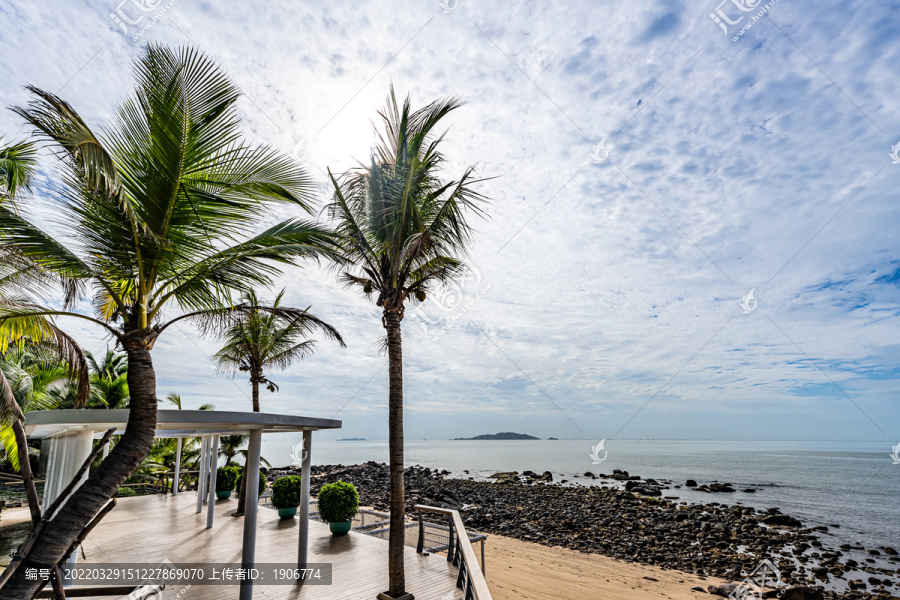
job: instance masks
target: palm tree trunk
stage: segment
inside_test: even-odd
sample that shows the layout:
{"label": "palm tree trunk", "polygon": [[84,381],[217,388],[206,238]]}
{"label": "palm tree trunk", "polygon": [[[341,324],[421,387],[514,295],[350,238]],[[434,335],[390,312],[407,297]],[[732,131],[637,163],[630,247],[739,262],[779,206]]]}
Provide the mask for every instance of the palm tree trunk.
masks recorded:
{"label": "palm tree trunk", "polygon": [[253,412],[260,412],[259,395],[259,383],[258,379],[261,375],[255,374],[251,377],[252,391],[252,404]]}
{"label": "palm tree trunk", "polygon": [[[29,563],[51,568],[58,563],[72,544],[94,517],[140,464],[150,451],[155,436],[157,412],[156,381],[149,349],[153,344],[149,335],[140,342],[130,340],[126,347],[129,364],[127,377],[131,395],[130,413],[126,429],[119,442],[88,479],[69,498],[36,539],[28,556]],[[42,582],[26,580],[26,569],[17,569],[0,591],[2,600],[30,600]]]}
{"label": "palm tree trunk", "polygon": [[403,383],[400,315],[398,311],[385,309],[384,314],[384,323],[387,331],[389,367],[389,458],[390,480],[390,522],[389,545],[389,585],[388,596],[399,597],[405,593],[404,545],[405,535],[404,451],[403,422]]}
{"label": "palm tree trunk", "polygon": [[34,481],[29,458],[26,434],[24,428],[22,421],[17,418],[13,421],[12,428],[15,436],[18,452],[20,470],[33,524],[37,525],[41,517],[41,508]]}
{"label": "palm tree trunk", "polygon": [[[244,514],[246,505],[246,499],[247,461],[249,458],[249,452],[242,470],[241,484],[238,495],[239,501],[238,507],[235,513],[232,513],[232,516],[240,516]],[[260,412],[259,399],[259,382],[256,374],[251,374],[253,412]]]}

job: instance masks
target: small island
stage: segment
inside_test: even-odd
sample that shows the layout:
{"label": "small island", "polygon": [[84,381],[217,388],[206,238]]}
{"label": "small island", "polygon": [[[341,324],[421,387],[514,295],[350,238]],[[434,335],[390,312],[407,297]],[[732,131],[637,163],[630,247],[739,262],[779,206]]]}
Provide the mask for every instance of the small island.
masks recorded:
{"label": "small island", "polygon": [[455,438],[455,440],[461,440],[465,441],[472,440],[537,440],[541,439],[530,435],[511,432],[501,432],[496,434],[486,434],[480,435],[470,438]]}
{"label": "small island", "polygon": [[339,441],[367,441],[366,438],[343,438],[336,440]]}
{"label": "small island", "polygon": [[549,437],[548,439],[547,437],[548,441],[552,440],[554,441],[558,441],[558,438],[553,437]]}

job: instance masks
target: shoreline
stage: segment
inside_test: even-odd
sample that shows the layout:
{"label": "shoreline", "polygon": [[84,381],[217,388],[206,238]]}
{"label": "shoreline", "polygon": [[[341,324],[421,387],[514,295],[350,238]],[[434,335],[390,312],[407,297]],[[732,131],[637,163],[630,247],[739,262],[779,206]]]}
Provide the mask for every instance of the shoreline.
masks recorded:
{"label": "shoreline", "polygon": [[[893,598],[900,592],[900,559],[893,548],[833,548],[824,536],[828,527],[810,527],[776,509],[763,510],[713,501],[702,503],[671,500],[661,496],[664,485],[620,472],[604,486],[563,485],[539,480],[543,474],[529,472],[500,474],[491,481],[458,478],[426,467],[412,466],[406,469],[406,501],[409,514],[416,503],[459,509],[467,528],[492,535],[614,560],[621,563],[648,566],[739,583],[767,558],[780,571],[783,587],[802,586],[822,591],[826,597],[854,599]],[[323,484],[341,479],[356,485],[364,502],[382,510],[388,509],[387,465],[371,462],[358,465],[313,465],[312,494]],[[269,470],[270,477],[297,472],[290,468]]]}

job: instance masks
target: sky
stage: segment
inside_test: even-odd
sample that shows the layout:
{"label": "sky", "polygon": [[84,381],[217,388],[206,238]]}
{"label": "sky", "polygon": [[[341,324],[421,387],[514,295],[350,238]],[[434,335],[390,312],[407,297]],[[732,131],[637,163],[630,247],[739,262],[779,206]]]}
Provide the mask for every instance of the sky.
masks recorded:
{"label": "sky", "polygon": [[[407,309],[403,332],[406,439],[446,439],[507,430],[566,439],[900,440],[900,239],[900,204],[900,2],[787,0],[540,2],[204,2],[196,0],[50,1],[2,3],[0,103],[5,107],[27,102],[26,83],[56,92],[98,131],[133,88],[132,63],[148,42],[195,46],[213,57],[244,93],[238,104],[246,139],[269,144],[302,161],[319,186],[319,207],[329,200],[325,169],[340,172],[368,159],[375,119],[391,84],[417,106],[454,94],[468,103],[446,119],[446,178],[453,179],[471,164],[485,180],[478,189],[492,200],[485,220],[476,220],[470,277]],[[285,288],[285,303],[310,310],[339,329],[348,348],[321,339],[316,355],[273,377],[281,391],[262,394],[262,410],[340,419],[344,429],[318,436],[387,438],[387,369],[377,343],[383,335],[378,308],[337,284],[334,274],[308,264],[288,270],[264,296]],[[212,401],[218,409],[250,410],[248,382],[218,375],[209,359],[219,344],[187,327],[168,329],[153,351],[160,396],[180,392],[187,409]],[[70,318],[59,323],[93,353],[111,343],[91,324]],[[13,140],[29,133],[15,113],[2,110],[0,133]],[[50,201],[39,192],[29,202],[37,216],[53,212]],[[42,178],[53,177],[52,156],[44,155]]]}

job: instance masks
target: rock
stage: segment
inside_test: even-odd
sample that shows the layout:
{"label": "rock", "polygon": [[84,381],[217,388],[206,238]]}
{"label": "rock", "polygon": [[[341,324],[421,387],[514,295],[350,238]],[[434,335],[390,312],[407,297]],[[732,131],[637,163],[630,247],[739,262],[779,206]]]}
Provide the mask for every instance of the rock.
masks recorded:
{"label": "rock", "polygon": [[585,472],[583,476],[587,478],[597,479],[596,478],[596,477],[593,473],[588,471],[589,472]]}
{"label": "rock", "polygon": [[701,592],[702,593],[706,593],[706,590],[699,586],[695,586],[691,588],[691,591]]}
{"label": "rock", "polygon": [[728,598],[738,585],[736,584],[724,584],[720,586],[708,586],[707,590],[709,594],[716,595]]}
{"label": "rock", "polygon": [[721,492],[730,493],[735,491],[729,483],[713,483],[708,486],[710,492]]}
{"label": "rock", "polygon": [[802,523],[798,519],[778,513],[774,514],[769,514],[762,519],[762,523],[771,526],[782,526],[801,527]]}
{"label": "rock", "polygon": [[688,479],[685,484],[686,487],[695,487],[697,486],[697,482],[695,480],[689,479]]}
{"label": "rock", "polygon": [[550,471],[546,471],[540,476],[540,480],[544,481],[551,482],[553,481],[553,477],[551,472]]}
{"label": "rock", "polygon": [[823,592],[817,589],[801,586],[793,586],[787,588],[781,596],[780,595],[781,600],[824,600],[824,596]]}

